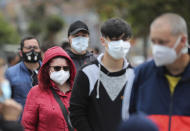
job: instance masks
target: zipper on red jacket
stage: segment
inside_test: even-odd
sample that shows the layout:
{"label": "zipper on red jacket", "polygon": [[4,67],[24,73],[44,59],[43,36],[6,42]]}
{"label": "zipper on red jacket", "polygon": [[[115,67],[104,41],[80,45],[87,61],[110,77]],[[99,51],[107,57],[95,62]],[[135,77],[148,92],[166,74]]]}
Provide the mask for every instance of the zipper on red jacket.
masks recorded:
{"label": "zipper on red jacket", "polygon": [[169,112],[169,118],[168,131],[172,130],[171,129],[172,116],[173,108],[173,94],[170,95],[170,99]]}
{"label": "zipper on red jacket", "polygon": [[[170,98],[169,109],[169,117],[168,130],[169,131],[171,130],[171,123],[172,119],[173,105],[173,97],[175,90],[175,88],[173,94],[171,94],[170,89],[169,90],[170,94]],[[170,86],[168,81],[165,77],[166,83],[167,81],[168,88],[170,88],[169,85]]]}
{"label": "zipper on red jacket", "polygon": [[[173,94],[170,94],[170,99],[169,112],[169,120],[168,131],[172,130],[171,129],[172,120],[173,106],[173,97],[175,93],[176,89],[179,84],[180,81],[176,84]],[[169,87],[169,82],[168,85]],[[171,93],[171,92],[170,91],[170,93]]]}

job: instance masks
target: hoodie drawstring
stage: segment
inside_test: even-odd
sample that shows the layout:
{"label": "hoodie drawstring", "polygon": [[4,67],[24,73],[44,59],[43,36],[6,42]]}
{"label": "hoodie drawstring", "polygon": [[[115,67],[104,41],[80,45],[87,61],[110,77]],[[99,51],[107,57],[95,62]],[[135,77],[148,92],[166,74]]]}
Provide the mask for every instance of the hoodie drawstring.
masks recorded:
{"label": "hoodie drawstring", "polygon": [[97,93],[96,98],[99,99],[100,98],[99,93],[100,80],[100,72],[101,66],[102,65],[98,64],[99,68],[99,75],[97,85]]}

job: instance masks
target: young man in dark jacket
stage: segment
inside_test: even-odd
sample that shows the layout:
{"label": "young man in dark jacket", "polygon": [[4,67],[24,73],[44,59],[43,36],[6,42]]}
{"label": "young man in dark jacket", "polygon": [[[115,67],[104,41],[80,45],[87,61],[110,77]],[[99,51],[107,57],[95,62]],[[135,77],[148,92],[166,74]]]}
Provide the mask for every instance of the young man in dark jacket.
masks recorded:
{"label": "young man in dark jacket", "polygon": [[[155,121],[161,131],[169,130],[170,131],[185,131],[190,130],[190,101],[189,103],[190,95],[190,57],[188,53],[188,39],[187,26],[185,20],[180,16],[176,14],[172,13],[167,13],[160,16],[154,20],[150,27],[150,39],[152,42],[153,60],[145,63],[139,66],[135,70],[135,77],[132,96],[131,101],[130,112],[143,112],[147,114],[154,121]],[[125,109],[122,110],[125,111]]]}
{"label": "young man in dark jacket", "polygon": [[78,71],[81,66],[90,62],[91,61],[95,60],[96,58],[92,53],[87,50],[89,42],[89,30],[87,26],[84,22],[80,21],[76,21],[70,25],[68,32],[68,37],[70,45],[70,49],[68,49],[66,50],[69,55],[72,59],[75,64],[75,66],[77,70]]}
{"label": "young man in dark jacket", "polygon": [[79,131],[116,131],[118,125],[121,120],[121,108],[124,89],[126,88],[130,89],[131,81],[133,77],[133,71],[130,67],[129,64],[125,58],[130,48],[129,39],[131,35],[131,29],[129,25],[123,20],[118,18],[113,18],[108,20],[102,25],[101,30],[102,35],[101,40],[102,45],[105,47],[105,52],[99,56],[96,60],[92,62],[80,69],[77,76],[75,80],[70,102],[70,116],[72,125]]}

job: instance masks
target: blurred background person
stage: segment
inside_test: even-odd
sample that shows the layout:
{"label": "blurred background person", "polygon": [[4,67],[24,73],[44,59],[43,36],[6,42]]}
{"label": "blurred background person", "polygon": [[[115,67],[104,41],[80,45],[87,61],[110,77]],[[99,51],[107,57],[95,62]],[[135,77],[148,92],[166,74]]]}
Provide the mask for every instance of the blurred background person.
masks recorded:
{"label": "blurred background person", "polygon": [[[17,121],[19,118],[20,114],[22,111],[22,106],[18,103],[12,99],[8,99],[3,102],[0,102],[0,131],[24,131],[22,125]],[[1,92],[0,97],[3,97],[3,93],[2,94]]]}
{"label": "blurred background person", "polygon": [[98,56],[100,53],[100,51],[98,47],[93,47],[95,48],[92,48],[90,52],[93,53],[95,57],[99,57]]}
{"label": "blurred background person", "polygon": [[20,45],[20,52],[19,52],[22,59],[19,63],[13,66],[8,68],[6,71],[6,77],[9,81],[12,89],[12,98],[22,105],[24,108],[26,98],[29,91],[32,87],[38,84],[38,79],[37,77],[38,71],[41,65],[41,51],[40,47],[39,42],[36,38],[32,36],[29,36],[22,39]]}
{"label": "blurred background person", "polygon": [[11,90],[10,85],[8,81],[9,80],[6,80],[5,76],[6,64],[5,59],[1,57],[0,58],[0,85],[1,89],[0,87],[1,91],[1,96],[0,101],[3,102],[7,99],[10,99],[11,97]]}
{"label": "blurred background person", "polygon": [[8,51],[10,52],[6,52],[7,57],[7,61],[8,67],[10,67],[15,65],[20,62],[20,58],[19,53],[12,52]]}
{"label": "blurred background person", "polygon": [[11,89],[8,81],[5,79],[4,74],[5,70],[5,66],[6,64],[4,59],[2,58],[0,58],[0,131],[23,131],[23,129],[20,123],[17,122],[17,121],[22,110],[22,106],[14,100],[10,99],[11,97]]}
{"label": "blurred background person", "polygon": [[70,45],[68,40],[67,42],[66,40],[62,42],[61,47],[65,50],[66,50],[70,49]]}
{"label": "blurred background person", "polygon": [[88,27],[84,22],[80,21],[75,21],[75,22],[71,24],[68,30],[68,38],[70,45],[70,50],[66,50],[69,55],[72,59],[75,64],[75,66],[77,70],[78,71],[81,66],[90,62],[91,61],[95,60],[97,58],[92,54],[94,53],[89,52],[87,49],[89,45],[89,31]]}
{"label": "blurred background person", "polygon": [[[64,50],[60,47],[55,46],[49,49],[45,52],[43,62],[39,72],[39,85],[36,86],[31,89],[27,97],[26,104],[24,110],[22,121],[22,123],[25,129],[25,131],[36,131],[34,130],[43,131],[69,131],[71,130],[68,130],[67,115],[66,119],[63,113],[63,108],[59,107],[61,102],[65,108],[65,112],[66,111],[68,115],[68,110],[70,97],[76,71],[75,66],[72,60]],[[60,104],[57,102],[56,95],[59,100]]]}

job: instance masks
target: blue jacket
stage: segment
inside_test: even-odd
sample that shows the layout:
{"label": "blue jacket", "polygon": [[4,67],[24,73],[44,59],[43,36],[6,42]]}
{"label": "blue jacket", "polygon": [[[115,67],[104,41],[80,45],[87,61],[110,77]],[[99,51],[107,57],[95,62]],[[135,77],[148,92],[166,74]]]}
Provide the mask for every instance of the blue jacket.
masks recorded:
{"label": "blue jacket", "polygon": [[132,115],[129,117],[130,118],[122,122],[121,123],[119,126],[118,131],[158,131],[158,130],[157,126],[149,119],[145,117],[147,116],[140,114],[134,114],[136,115]]}
{"label": "blue jacket", "polygon": [[32,79],[29,71],[25,65],[23,61],[21,61],[21,62],[13,66],[8,68],[5,73],[6,77],[9,81],[13,92],[12,93],[13,99],[17,101],[19,103],[24,107],[26,98],[28,93],[32,87]]}
{"label": "blue jacket", "polygon": [[173,95],[171,95],[169,87],[169,84],[165,76],[164,69],[164,67],[156,67],[154,62],[153,60],[148,62],[147,62],[139,66],[135,69],[135,77],[132,93],[130,108],[130,112],[143,112],[149,115],[149,116],[152,120],[156,122],[160,129],[165,131],[166,130],[177,131],[184,130],[182,131],[190,130],[190,101],[189,103],[190,95],[190,62],[189,64],[182,75],[180,80],[176,87]]}

